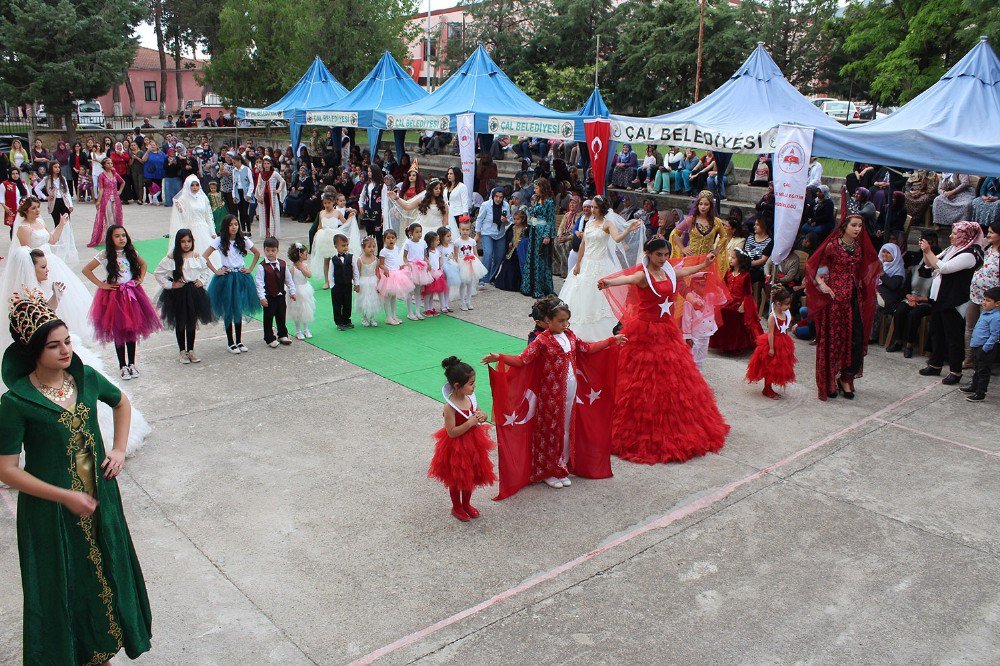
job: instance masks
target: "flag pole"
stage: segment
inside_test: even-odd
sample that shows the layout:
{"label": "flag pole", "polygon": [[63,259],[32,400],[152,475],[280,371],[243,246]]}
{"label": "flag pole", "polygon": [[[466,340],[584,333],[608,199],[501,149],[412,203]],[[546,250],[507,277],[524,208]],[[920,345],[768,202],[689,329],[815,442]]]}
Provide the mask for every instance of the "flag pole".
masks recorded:
{"label": "flag pole", "polygon": [[696,77],[694,98],[694,102],[699,102],[700,83],[702,64],[703,42],[705,7],[705,0],[700,0],[700,16],[698,42],[697,58]]}

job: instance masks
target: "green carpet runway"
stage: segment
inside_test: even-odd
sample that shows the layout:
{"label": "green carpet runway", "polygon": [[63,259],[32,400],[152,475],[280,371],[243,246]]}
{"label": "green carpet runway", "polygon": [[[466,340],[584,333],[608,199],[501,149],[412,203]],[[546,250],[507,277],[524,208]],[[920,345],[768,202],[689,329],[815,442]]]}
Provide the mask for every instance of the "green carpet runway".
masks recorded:
{"label": "green carpet runway", "polygon": [[[446,315],[415,322],[405,319],[405,304],[400,304],[399,309],[404,323],[399,326],[384,325],[384,315],[379,315],[377,328],[365,328],[360,325],[360,316],[354,315],[356,329],[341,332],[336,329],[332,317],[332,304],[329,292],[321,289],[322,280],[313,278],[317,304],[315,322],[309,327],[314,336],[305,342],[380,376],[443,403],[441,392],[444,379],[441,361],[448,356],[455,355],[477,368],[477,398],[482,409],[492,415],[492,402],[486,370],[478,361],[489,352],[518,353],[524,349],[527,340],[514,337]],[[135,241],[135,247],[148,264],[151,273],[168,252],[168,238]],[[261,340],[246,339],[246,343],[252,346]],[[300,344],[304,341],[294,340],[293,344]]]}

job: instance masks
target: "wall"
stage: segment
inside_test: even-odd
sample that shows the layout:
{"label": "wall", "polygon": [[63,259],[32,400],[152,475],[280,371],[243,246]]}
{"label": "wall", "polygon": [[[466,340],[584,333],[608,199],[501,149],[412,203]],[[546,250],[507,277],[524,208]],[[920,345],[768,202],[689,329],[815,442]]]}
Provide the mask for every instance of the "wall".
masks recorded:
{"label": "wall", "polygon": [[[168,72],[166,94],[160,90],[160,72],[156,70],[129,69],[129,74],[136,100],[136,115],[140,118],[147,117],[154,118],[158,117],[160,99],[166,99],[166,114],[176,114],[178,104],[176,92],[176,80],[174,71]],[[204,100],[204,87],[195,82],[195,70],[185,70],[181,72],[184,100]],[[145,81],[153,81],[156,85],[158,101],[145,101],[144,85]],[[99,98],[105,115],[113,115],[113,98],[112,91]],[[123,84],[119,86],[122,109],[122,114],[128,115],[129,110],[129,101],[126,88]]]}
{"label": "wall", "polygon": [[[223,144],[232,145],[238,141],[242,142],[249,138],[257,145],[283,149],[291,144],[287,128],[270,128],[254,127],[252,128],[184,128],[165,130],[159,128],[143,131],[148,136],[152,136],[157,142],[162,144],[166,133],[176,134],[186,146],[190,147],[198,143],[203,136],[208,136],[210,143],[215,150]],[[88,137],[100,141],[105,135],[110,136],[117,142],[126,136],[131,136],[131,132],[102,130],[78,130],[76,139],[85,145]],[[66,132],[58,130],[37,130],[36,135],[48,150],[54,150],[58,141],[65,138]]]}

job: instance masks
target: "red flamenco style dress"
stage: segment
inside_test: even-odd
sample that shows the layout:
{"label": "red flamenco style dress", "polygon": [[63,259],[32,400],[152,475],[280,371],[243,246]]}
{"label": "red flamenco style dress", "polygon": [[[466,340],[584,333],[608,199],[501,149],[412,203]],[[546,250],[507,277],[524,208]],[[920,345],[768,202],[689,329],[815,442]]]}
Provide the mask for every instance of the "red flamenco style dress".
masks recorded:
{"label": "red flamenco style dress", "polygon": [[[867,234],[862,231],[851,250],[842,244],[843,226],[837,228],[808,261],[806,287],[808,314],[815,321],[816,335],[816,378],[818,397],[823,402],[838,391],[838,377],[852,383],[854,378],[862,376],[863,360],[867,352],[868,332],[872,329],[876,303],[876,284],[881,264],[877,254]],[[824,279],[836,297],[832,298],[819,290],[815,278],[822,269],[825,274]]]}
{"label": "red flamenco style dress", "polygon": [[[623,323],[622,333],[629,341],[620,351],[611,447],[614,455],[629,461],[648,464],[681,462],[721,449],[730,430],[716,404],[713,393],[699,371],[676,323],[672,311],[675,304],[675,279],[672,266],[664,265],[668,279],[655,281],[647,272],[646,283],[641,286],[630,286],[624,307],[616,301],[615,287],[605,292]],[[640,266],[626,270],[625,274],[645,269]]]}
{"label": "red flamenco style dress", "polygon": [[780,320],[772,314],[775,320],[774,341],[774,357],[769,356],[769,347],[768,336],[766,332],[758,336],[756,348],[750,360],[746,373],[746,382],[753,383],[763,379],[768,385],[783,387],[796,381],[794,367],[796,362],[794,342],[787,333],[791,320],[790,312],[786,312],[784,319]]}
{"label": "red flamenco style dress", "polygon": [[[730,300],[720,308],[721,319],[718,323],[718,330],[710,339],[709,348],[725,352],[740,352],[753,348],[762,330],[757,314],[757,307],[752,295],[750,272],[735,274],[729,270],[725,276],[725,283],[731,295]],[[743,305],[743,312],[738,311]]]}
{"label": "red flamenco style dress", "polygon": [[[496,478],[489,453],[495,445],[488,435],[488,425],[480,424],[473,427],[458,438],[453,438],[448,435],[446,428],[439,429],[433,436],[435,440],[435,450],[428,472],[428,478],[437,480],[447,487],[469,492],[477,487],[494,485]],[[456,412],[455,425],[460,426],[473,418],[478,406],[473,394],[471,410],[463,411],[452,405]]]}

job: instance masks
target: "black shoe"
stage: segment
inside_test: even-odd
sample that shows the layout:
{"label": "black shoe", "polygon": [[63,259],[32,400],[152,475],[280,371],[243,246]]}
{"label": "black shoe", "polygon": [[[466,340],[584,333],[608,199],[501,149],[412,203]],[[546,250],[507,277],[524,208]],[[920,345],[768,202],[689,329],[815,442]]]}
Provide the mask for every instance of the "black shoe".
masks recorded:
{"label": "black shoe", "polygon": [[961,380],[961,376],[950,372],[941,382],[942,384],[947,385],[954,385],[958,384]]}
{"label": "black shoe", "polygon": [[976,393],[975,387],[971,384],[959,387],[959,390],[964,393],[972,394]]}
{"label": "black shoe", "polygon": [[839,393],[836,391],[828,393],[828,398],[833,399],[838,397]]}
{"label": "black shoe", "polygon": [[976,393],[966,397],[966,400],[970,402],[980,402],[985,400],[985,393]]}
{"label": "black shoe", "polygon": [[342,331],[346,330],[345,326],[341,325],[338,325],[337,327],[338,331]]}
{"label": "black shoe", "polygon": [[942,368],[938,367],[936,368],[929,365],[918,371],[921,376],[940,376]]}
{"label": "black shoe", "polygon": [[908,346],[904,348],[903,353],[904,358],[909,359],[913,357],[913,347]]}
{"label": "black shoe", "polygon": [[886,349],[886,353],[895,353],[901,351],[903,348],[903,344],[897,341],[889,345]]}
{"label": "black shoe", "polygon": [[350,329],[354,329],[355,327],[356,326],[352,323],[348,323],[346,326],[346,328]]}

